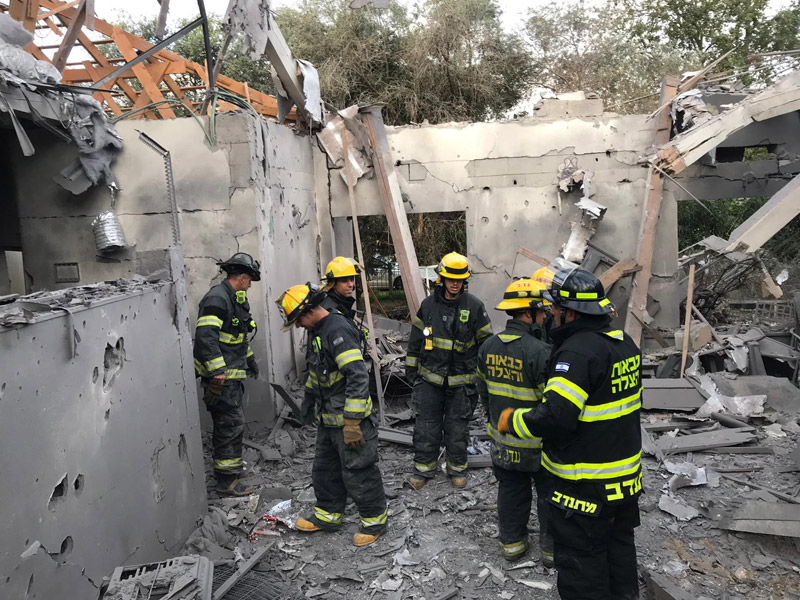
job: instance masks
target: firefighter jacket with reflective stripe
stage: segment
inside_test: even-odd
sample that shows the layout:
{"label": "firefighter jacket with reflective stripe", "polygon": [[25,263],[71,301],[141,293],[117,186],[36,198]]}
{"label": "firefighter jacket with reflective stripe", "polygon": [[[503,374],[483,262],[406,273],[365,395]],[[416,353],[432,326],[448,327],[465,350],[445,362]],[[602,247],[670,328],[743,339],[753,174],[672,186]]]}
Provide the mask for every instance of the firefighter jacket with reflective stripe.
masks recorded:
{"label": "firefighter jacket with reflective stripe", "polygon": [[548,377],[542,404],[533,410],[519,409],[514,412],[511,427],[520,439],[544,438],[542,465],[556,477],[556,489],[551,501],[563,507],[591,514],[597,511],[597,499],[610,503],[622,503],[638,496],[642,488],[640,414],[642,389],[641,376],[641,352],[631,338],[622,331],[610,328],[610,317],[581,317],[577,320],[552,330],[551,335],[555,345],[548,369]]}
{"label": "firefighter jacket with reflective stripe", "polygon": [[372,403],[369,391],[369,374],[361,350],[361,341],[354,328],[351,321],[339,313],[332,312],[319,322],[309,335],[307,351],[308,376],[305,388],[304,406],[316,406],[317,418],[323,425],[333,427],[342,427],[345,419],[362,419],[372,416]]}
{"label": "firefighter jacket with reflective stripe", "polygon": [[492,336],[481,346],[478,357],[477,376],[477,389],[488,415],[487,432],[493,442],[492,459],[494,464],[506,469],[532,472],[539,469],[542,438],[522,439],[513,435],[498,432],[497,425],[500,414],[505,408],[535,408],[542,400],[547,374],[547,367],[551,346],[543,342],[534,334],[542,331],[540,327],[515,319],[510,319],[502,333]]}
{"label": "firefighter jacket with reflective stripe", "polygon": [[445,299],[443,286],[439,285],[432,296],[425,298],[412,322],[412,326],[406,361],[406,374],[412,382],[419,376],[433,385],[453,387],[474,384],[478,350],[480,346],[492,333],[491,324],[483,303],[476,297],[464,291],[454,300]]}
{"label": "firefighter jacket with reflective stripe", "polygon": [[194,361],[196,374],[201,377],[208,378],[225,373],[227,382],[246,378],[247,359],[254,356],[248,342],[248,335],[256,326],[250,314],[247,299],[242,303],[237,302],[235,290],[226,280],[210,289],[200,302],[194,341]]}

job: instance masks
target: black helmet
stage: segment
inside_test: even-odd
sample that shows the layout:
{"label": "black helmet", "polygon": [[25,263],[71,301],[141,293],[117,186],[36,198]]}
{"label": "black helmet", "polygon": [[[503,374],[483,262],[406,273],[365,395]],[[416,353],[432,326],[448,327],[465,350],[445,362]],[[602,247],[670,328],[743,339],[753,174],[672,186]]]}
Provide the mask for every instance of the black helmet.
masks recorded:
{"label": "black helmet", "polygon": [[593,274],[582,268],[564,269],[557,272],[553,280],[552,287],[544,293],[545,298],[551,301],[554,305],[572,309],[577,312],[592,315],[612,314],[615,310],[613,304],[605,296],[605,290],[599,279]]}
{"label": "black helmet", "polygon": [[260,281],[261,277],[260,270],[260,265],[258,261],[254,260],[250,254],[241,252],[235,254],[226,261],[216,264],[229,275],[245,273],[252,277],[253,281]]}

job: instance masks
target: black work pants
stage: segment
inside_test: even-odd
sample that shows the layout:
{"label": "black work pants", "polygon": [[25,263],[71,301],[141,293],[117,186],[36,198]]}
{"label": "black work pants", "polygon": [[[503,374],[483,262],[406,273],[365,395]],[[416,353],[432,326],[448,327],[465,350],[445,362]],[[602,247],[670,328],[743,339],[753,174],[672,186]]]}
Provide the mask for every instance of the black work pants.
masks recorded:
{"label": "black work pants", "polygon": [[221,396],[211,405],[207,405],[213,421],[212,443],[215,475],[218,481],[227,482],[235,478],[242,473],[243,468],[242,455],[242,443],[245,426],[244,414],[242,405],[244,390],[244,384],[240,381],[227,381],[223,387]]}
{"label": "black work pants", "polygon": [[314,461],[312,469],[312,481],[316,498],[315,516],[318,523],[323,526],[333,527],[340,526],[349,493],[357,507],[361,518],[361,530],[365,533],[381,533],[386,529],[387,517],[387,507],[381,473],[378,464],[378,431],[368,418],[360,422],[365,445],[350,447],[344,443],[343,428],[318,425]]}
{"label": "black work pants", "polygon": [[560,597],[564,600],[625,600],[638,598],[637,558],[633,530],[640,524],[638,500],[618,505],[604,505],[596,518],[550,505],[550,526],[555,543],[554,552],[555,564],[558,574],[557,584]]}
{"label": "black work pants", "polygon": [[415,454],[414,465],[416,472],[426,478],[431,478],[435,475],[440,448],[444,442],[447,458],[447,470],[449,475],[461,475],[467,470],[467,449],[469,438],[469,420],[474,410],[477,398],[473,386],[439,387],[422,380],[413,389],[412,401],[416,415],[413,440]]}
{"label": "black work pants", "polygon": [[501,544],[506,545],[527,540],[528,530],[527,526],[530,517],[533,495],[533,484],[536,488],[537,502],[537,515],[539,523],[539,537],[540,551],[553,552],[553,542],[548,528],[549,512],[548,494],[551,484],[551,476],[544,468],[533,472],[512,470],[493,465],[493,472],[498,481],[498,507],[499,539]]}

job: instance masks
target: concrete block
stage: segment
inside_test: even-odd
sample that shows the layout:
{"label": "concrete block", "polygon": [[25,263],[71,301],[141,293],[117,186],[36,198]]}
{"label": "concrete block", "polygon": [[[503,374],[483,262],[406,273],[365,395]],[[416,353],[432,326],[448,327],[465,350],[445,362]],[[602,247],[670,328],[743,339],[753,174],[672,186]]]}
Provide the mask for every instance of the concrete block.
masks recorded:
{"label": "concrete block", "polygon": [[[689,352],[695,352],[713,340],[712,329],[709,325],[699,322],[693,322],[690,326]],[[674,336],[676,348],[681,349],[683,348],[685,333],[684,329],[676,329]]]}
{"label": "concrete block", "polygon": [[230,185],[233,187],[248,187],[251,182],[252,163],[251,158],[251,148],[249,143],[232,143],[226,149],[230,171]]}
{"label": "concrete block", "polygon": [[[249,131],[248,120],[253,118],[248,115],[237,111],[230,112],[218,113],[216,117],[216,134],[218,143],[249,143]],[[203,118],[204,123],[207,119]]]}
{"label": "concrete block", "polygon": [[539,107],[535,110],[534,114],[536,118],[549,119],[565,119],[570,118],[602,116],[604,108],[602,99],[574,100],[544,99]]}

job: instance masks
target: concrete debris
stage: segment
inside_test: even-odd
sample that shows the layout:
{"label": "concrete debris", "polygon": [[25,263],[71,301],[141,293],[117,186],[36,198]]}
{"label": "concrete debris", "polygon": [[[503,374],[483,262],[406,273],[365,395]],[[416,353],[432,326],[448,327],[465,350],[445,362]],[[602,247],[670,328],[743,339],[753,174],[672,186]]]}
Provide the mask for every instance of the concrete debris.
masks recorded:
{"label": "concrete debris", "polygon": [[[209,559],[199,556],[183,556],[156,563],[121,567],[114,570],[102,600],[136,600],[142,597],[157,597],[163,600],[211,600],[214,566]],[[140,591],[145,591],[145,596],[140,596]]]}
{"label": "concrete debris", "polygon": [[260,59],[266,51],[269,36],[270,24],[268,16],[270,8],[270,0],[235,0],[230,3],[223,21],[226,33],[232,35],[239,33],[244,34],[245,47],[251,59],[256,60]]}
{"label": "concrete debris", "polygon": [[[337,115],[329,118],[325,126],[317,135],[322,147],[335,167],[340,169],[340,175],[345,178],[344,166],[347,161],[354,176],[358,179],[373,172],[368,157],[368,141],[365,145],[366,134],[360,121],[355,118],[359,107],[354,105],[346,109],[339,111]],[[344,152],[345,143],[347,147],[347,156]]]}
{"label": "concrete debris", "polygon": [[699,511],[693,507],[687,504],[685,500],[668,494],[662,494],[659,500],[658,505],[659,509],[672,515],[680,521],[689,521],[700,516]]}
{"label": "concrete debris", "polygon": [[704,123],[718,114],[717,108],[713,105],[707,104],[704,100],[704,91],[697,89],[693,89],[678,95],[672,101],[672,119],[676,134]]}

